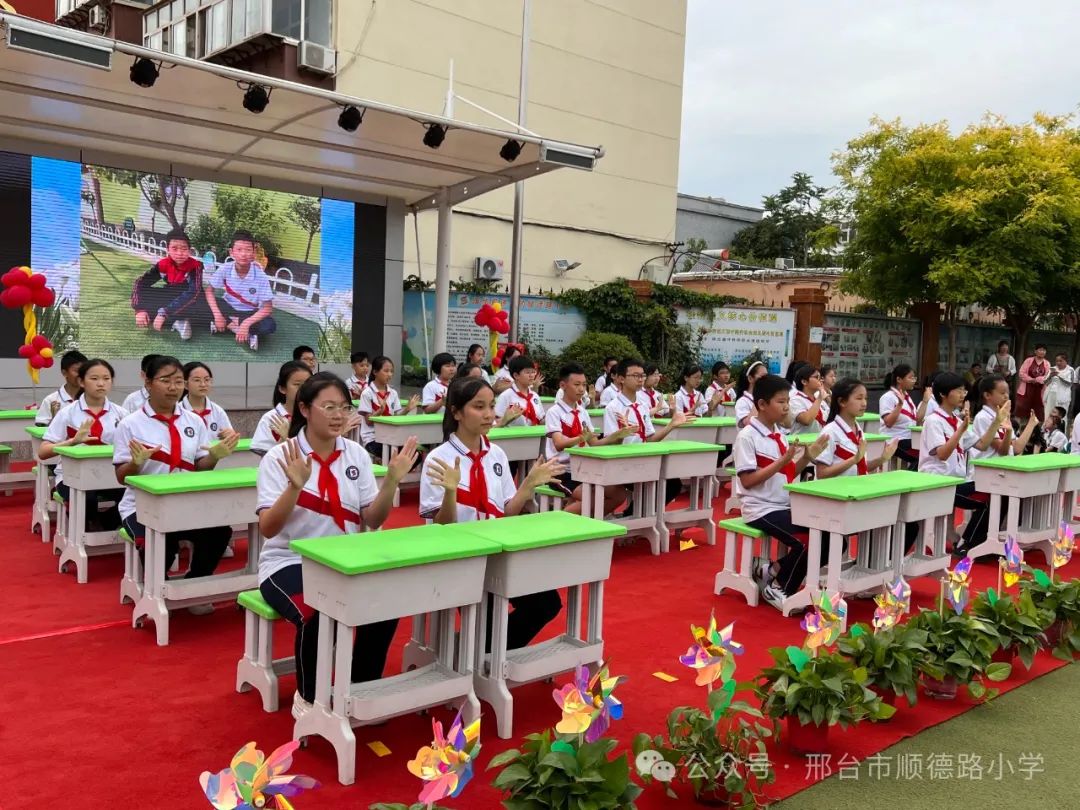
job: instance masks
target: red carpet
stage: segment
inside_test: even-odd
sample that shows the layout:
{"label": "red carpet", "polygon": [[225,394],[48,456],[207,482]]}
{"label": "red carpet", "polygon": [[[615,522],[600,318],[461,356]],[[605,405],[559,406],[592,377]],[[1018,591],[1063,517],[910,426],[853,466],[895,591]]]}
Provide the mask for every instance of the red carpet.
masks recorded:
{"label": "red carpet", "polygon": [[[208,808],[197,781],[201,770],[223,770],[238,749],[252,739],[266,752],[291,739],[292,677],[281,682],[282,709],[272,716],[263,712],[256,693],[234,693],[235,665],[243,647],[242,614],[223,605],[213,617],[194,617],[180,610],[171,621],[171,646],[156,647],[152,629],[131,630],[129,608],[118,603],[119,556],[90,559],[90,583],[78,586],[72,574],[60,576],[49,548],[28,531],[29,492],[0,499],[0,535],[4,564],[0,576],[9,606],[0,642],[6,709],[0,717],[0,757],[7,774],[0,806],[5,810],[66,806],[73,800],[85,807]],[[689,622],[705,623],[713,607],[721,624],[736,619],[735,639],[747,646],[736,675],[744,681],[768,661],[767,647],[801,642],[798,619],[785,619],[767,605],[750,610],[738,596],[712,596],[713,576],[722,563],[721,547],[700,547],[654,559],[643,542],[617,550],[606,595],[605,635],[612,672],[630,677],[618,693],[626,714],[613,730],[624,746],[638,732],[658,733],[673,706],[705,703],[705,693],[676,659],[690,645]],[[318,739],[295,757],[293,772],[314,775],[324,786],[297,799],[298,808],[364,808],[376,801],[414,802],[420,786],[404,765],[431,737],[430,716],[401,717],[380,728],[358,728],[357,784],[347,788],[338,784],[332,748]],[[833,733],[833,763],[846,754],[860,759],[972,707],[965,697],[950,704],[925,700],[886,723]],[[552,686],[540,683],[515,691],[515,737],[553,725],[561,716],[551,697]],[[483,749],[476,777],[460,798],[443,804],[464,808],[500,807],[486,764],[494,754],[516,744],[496,738],[493,721],[482,735]],[[807,787],[805,762],[774,750],[778,781],[770,793],[777,800]],[[408,494],[390,522],[395,526],[417,522],[415,494]],[[688,801],[672,802],[652,786],[637,804],[644,809],[689,805]],[[1003,685],[1006,690],[1061,664],[1042,654],[1031,673],[1023,673]],[[914,600],[927,606],[937,599],[935,582],[914,581]],[[869,620],[873,602],[851,601],[851,620]],[[994,567],[975,565],[978,588],[993,584]],[[390,665],[397,668],[408,627],[403,622]],[[393,753],[379,759],[365,743],[382,741]],[[278,633],[280,655],[291,649],[291,629]],[[667,684],[651,675],[659,669],[679,679]],[[1080,561],[1073,561],[1069,575],[1080,575]]]}

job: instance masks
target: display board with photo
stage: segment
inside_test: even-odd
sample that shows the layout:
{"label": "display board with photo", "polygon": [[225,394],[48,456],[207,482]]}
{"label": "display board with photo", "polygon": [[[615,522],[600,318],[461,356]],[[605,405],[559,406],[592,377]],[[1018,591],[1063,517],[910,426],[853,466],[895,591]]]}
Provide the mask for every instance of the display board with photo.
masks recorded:
{"label": "display board with photo", "polygon": [[885,376],[897,365],[904,362],[917,367],[921,351],[921,326],[918,321],[892,318],[826,313],[822,341],[821,364],[835,367],[839,377],[851,376],[859,379],[871,387],[883,387]]}

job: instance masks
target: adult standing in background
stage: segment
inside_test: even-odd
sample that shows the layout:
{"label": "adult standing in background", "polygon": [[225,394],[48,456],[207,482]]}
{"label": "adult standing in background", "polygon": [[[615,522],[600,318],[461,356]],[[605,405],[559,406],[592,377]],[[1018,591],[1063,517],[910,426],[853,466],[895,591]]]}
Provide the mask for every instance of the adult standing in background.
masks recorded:
{"label": "adult standing in background", "polygon": [[1037,343],[1034,355],[1024,360],[1019,369],[1019,377],[1020,381],[1017,390],[1017,399],[1016,416],[1021,420],[1025,420],[1031,413],[1035,413],[1040,422],[1044,420],[1043,399],[1043,391],[1050,374],[1050,364],[1046,357],[1046,345]]}
{"label": "adult standing in background", "polygon": [[1074,369],[1068,363],[1067,355],[1062,352],[1057,352],[1054,358],[1054,364],[1051,368],[1042,394],[1044,406],[1044,412],[1047,416],[1053,412],[1055,407],[1061,407],[1068,416],[1072,399],[1072,387],[1076,381]]}
{"label": "adult standing in background", "polygon": [[986,375],[999,374],[1010,384],[1010,388],[1015,388],[1017,369],[1015,358],[1009,352],[1009,341],[1001,340],[998,344],[996,353],[991,355],[986,364],[985,371]]}

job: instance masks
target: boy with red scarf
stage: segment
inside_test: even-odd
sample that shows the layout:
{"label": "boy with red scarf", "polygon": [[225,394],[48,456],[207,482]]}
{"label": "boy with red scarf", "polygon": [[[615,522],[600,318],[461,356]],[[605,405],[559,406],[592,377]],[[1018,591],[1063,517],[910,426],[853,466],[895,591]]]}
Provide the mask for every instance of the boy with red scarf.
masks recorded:
{"label": "boy with red scarf", "polygon": [[199,292],[202,287],[203,264],[192,256],[190,241],[184,230],[175,229],[166,236],[167,255],[135,280],[131,300],[132,307],[135,312],[135,326],[141,329],[152,325],[153,329],[159,332],[168,326],[176,330],[184,341],[190,339],[192,333],[191,318],[201,314]]}

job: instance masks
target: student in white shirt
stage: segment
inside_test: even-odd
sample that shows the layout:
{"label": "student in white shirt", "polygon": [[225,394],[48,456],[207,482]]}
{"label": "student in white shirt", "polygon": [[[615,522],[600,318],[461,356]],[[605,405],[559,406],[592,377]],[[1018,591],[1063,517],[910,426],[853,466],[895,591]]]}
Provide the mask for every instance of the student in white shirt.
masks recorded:
{"label": "student in white shirt", "polygon": [[[488,440],[487,435],[495,422],[494,393],[485,380],[469,378],[454,381],[448,392],[443,428],[445,442],[428,453],[423,465],[420,493],[420,515],[440,524],[448,524],[518,515],[532,499],[536,488],[554,482],[566,469],[555,459],[536,462],[525,477],[519,490],[515,485],[505,452]],[[557,591],[551,590],[510,599],[512,610],[508,617],[507,649],[523,648],[562,610],[562,601]],[[490,647],[490,623],[487,632],[487,647]]]}
{"label": "student in white shirt", "polygon": [[421,406],[424,413],[443,413],[444,402],[447,392],[447,387],[457,372],[457,364],[452,354],[443,352],[435,355],[430,366],[435,378],[426,383],[422,390]]}
{"label": "student in white shirt", "polygon": [[39,426],[48,425],[54,416],[64,407],[68,406],[79,397],[81,390],[79,383],[79,375],[81,364],[87,361],[87,357],[77,350],[71,350],[63,354],[60,362],[61,372],[64,379],[63,385],[57,390],[47,395],[40,404],[35,419],[35,424]]}
{"label": "student in white shirt", "polygon": [[721,406],[723,403],[734,402],[736,398],[735,387],[730,378],[730,367],[722,361],[716,361],[711,368],[711,381],[705,393],[709,400],[716,403],[712,406],[708,415],[713,416],[725,416]]}
{"label": "student in white shirt", "polygon": [[[741,501],[742,517],[749,524],[776,539],[788,549],[778,562],[766,561],[755,573],[765,600],[779,610],[785,597],[797,592],[806,576],[808,530],[792,522],[789,494],[783,485],[796,481],[801,473],[824,449],[828,440],[824,434],[800,452],[797,445],[787,443],[781,431],[789,407],[790,383],[775,374],[758,377],[754,386],[755,414],[740,431],[735,443],[734,458],[736,473],[735,487]],[[822,535],[821,560],[828,559],[828,536]]]}
{"label": "student in white shirt", "polygon": [[[289,428],[289,439],[271,449],[261,461],[257,479],[257,515],[264,540],[259,562],[260,591],[268,604],[297,628],[294,646],[297,680],[293,706],[294,719],[311,709],[314,698],[319,615],[306,600],[300,556],[289,548],[291,540],[353,534],[380,527],[389,516],[398,484],[417,459],[416,438],[411,436],[391,457],[381,486],[376,482],[369,453],[345,436],[353,406],[350,392],[341,379],[326,371],[307,378],[296,395],[296,410]],[[398,619],[357,627],[352,647],[351,682],[360,682],[380,679]]]}
{"label": "student in white shirt", "polygon": [[163,355],[155,354],[147,354],[141,359],[140,366],[140,376],[142,384],[139,388],[129,394],[120,406],[129,414],[135,413],[147,402],[149,394],[149,380],[147,376],[147,371],[151,363]]}
{"label": "student in white shirt", "polygon": [[705,416],[714,406],[719,404],[719,399],[714,403],[709,401],[700,390],[703,377],[703,371],[701,367],[696,365],[690,365],[683,368],[679,380],[679,387],[675,393],[675,404],[677,409],[688,415],[699,417]]}
{"label": "student in white shirt", "polygon": [[360,428],[361,445],[376,459],[381,459],[384,449],[382,444],[375,439],[375,428],[369,417],[410,414],[420,407],[420,395],[413,395],[403,408],[398,392],[390,385],[394,372],[394,364],[388,357],[378,356],[370,363],[372,368],[370,381],[361,395],[358,410],[362,422]]}
{"label": "student in white shirt", "polygon": [[741,371],[736,390],[736,396],[735,417],[737,421],[737,427],[741,429],[747,425],[751,417],[755,416],[755,400],[754,387],[756,380],[768,375],[768,368],[760,361],[754,361]]}
{"label": "student in white shirt", "polygon": [[[509,369],[512,379],[512,386],[497,397],[494,406],[496,416],[502,426],[535,426],[544,424],[545,410],[539,396],[532,388],[536,385],[537,375],[535,362],[527,356],[519,355],[510,360]],[[515,405],[521,414],[508,422],[504,417]]]}
{"label": "student in white shirt", "polygon": [[512,378],[509,371],[509,363],[516,356],[521,353],[519,348],[515,345],[509,343],[504,349],[500,361],[500,365],[492,383],[494,393],[497,396],[512,385]]}
{"label": "student in white shirt", "polygon": [[[484,345],[477,343],[470,345],[467,351],[465,360],[463,365],[473,364],[479,368],[482,376],[489,384],[493,384],[493,377],[489,370],[484,363],[486,353],[486,349]],[[459,376],[461,370],[459,367]]]}
{"label": "student in white shirt", "polygon": [[[109,400],[115,371],[107,361],[95,358],[81,362],[78,380],[83,393],[72,403],[62,408],[50,422],[38,451],[38,458],[44,462],[56,457],[55,448],[81,444],[96,445],[111,444],[117,424],[128,414]],[[120,524],[119,510],[114,506],[107,514],[99,514],[98,505],[101,501],[119,502],[124,493],[123,487],[112,490],[93,490],[85,493],[86,524],[88,530],[116,530]],[[63,481],[62,463],[57,463],[54,468],[55,490],[68,503],[70,489]]]}
{"label": "student in white shirt", "polygon": [[[591,404],[591,399],[588,393],[584,393],[581,403],[584,407],[589,408]],[[563,400],[564,394],[561,388],[556,391],[555,398],[557,402]]]}
{"label": "student in white shirt", "polygon": [[373,364],[367,352],[357,351],[350,354],[350,362],[353,373],[345,382],[351,396],[355,400],[359,400],[364,390],[369,383]]}
{"label": "student in white shirt", "polygon": [[186,393],[180,403],[180,408],[192,411],[202,419],[215,439],[234,431],[228,414],[222,407],[210,400],[213,384],[213,376],[210,367],[198,360],[184,365]]}
{"label": "student in white shirt", "polygon": [[602,366],[602,371],[595,383],[594,388],[595,400],[599,403],[602,392],[613,382],[612,373],[618,362],[618,358],[611,356],[606,356],[603,361]]}
{"label": "student in white shirt", "polygon": [[599,396],[599,407],[605,407],[616,397],[623,384],[616,374],[612,374],[610,383],[606,384]]}
{"label": "student in white shirt", "polygon": [[1055,355],[1054,364],[1050,369],[1042,394],[1045,414],[1050,415],[1055,407],[1062,407],[1068,413],[1072,399],[1072,387],[1077,380],[1074,369],[1069,366],[1066,354],[1060,352]]}
{"label": "student in white shirt", "polygon": [[[235,449],[238,438],[235,433],[215,443],[202,419],[178,405],[184,386],[183,370],[179,361],[170,356],[158,356],[147,368],[149,394],[147,402],[138,410],[122,420],[115,431],[113,460],[117,480],[123,485],[129,475],[175,474],[212,469]],[[193,530],[185,530],[167,533],[163,573],[167,572],[177,554],[180,539],[190,541],[194,548],[187,578],[207,576],[213,573],[225,550],[232,533],[229,525]],[[122,523],[141,550],[146,530],[137,519],[134,490],[127,486],[119,507]],[[212,606],[191,607],[190,612],[200,614],[212,612]]]}
{"label": "student in white shirt", "polygon": [[972,419],[971,424],[961,440],[961,447],[968,461],[967,480],[973,480],[974,470],[970,462],[976,459],[1022,454],[1038,423],[1037,417],[1032,413],[1020,436],[1014,435],[1011,417],[1010,389],[1007,382],[1000,373],[982,376],[970,396],[972,410],[978,409]]}
{"label": "student in white shirt", "polygon": [[[575,446],[597,446],[618,444],[633,432],[634,428],[627,424],[615,432],[602,438],[597,437],[593,431],[589,414],[581,401],[587,386],[585,371],[578,363],[568,363],[560,369],[559,384],[564,396],[547,411],[545,419],[546,430],[545,455],[548,460],[554,459],[568,468],[571,459],[566,450]],[[560,475],[558,481],[560,486],[570,499],[562,510],[580,515],[582,506],[582,491],[578,482],[574,481],[568,470]],[[611,514],[625,499],[625,487],[615,485],[604,488],[604,514]]]}
{"label": "student in white shirt", "polygon": [[[233,234],[229,250],[230,260],[220,264],[204,285],[204,294],[211,313],[210,332],[216,334],[228,331],[234,334],[236,342],[248,345],[253,352],[258,350],[259,340],[275,332],[277,327],[273,315],[273,295],[268,276],[255,259],[255,238],[249,231],[238,230]],[[215,294],[215,289],[223,292],[220,301]]]}
{"label": "student in white shirt", "polygon": [[1047,415],[1046,422],[1043,427],[1043,432],[1046,445],[1046,452],[1065,452],[1068,442],[1068,438],[1061,428],[1063,420],[1058,407],[1054,412]]}
{"label": "student in white shirt", "polygon": [[674,401],[673,397],[666,397],[656,389],[661,379],[661,372],[656,364],[647,364],[645,368],[645,381],[644,386],[638,393],[638,401],[648,409],[650,416],[654,418],[659,417],[663,418],[669,416]]}
{"label": "student in white shirt", "polygon": [[312,374],[309,366],[301,361],[288,361],[280,367],[273,395],[273,407],[261,417],[254,432],[250,447],[251,451],[262,456],[276,445],[286,440],[289,434],[289,422],[292,418],[296,394],[302,385]]}
{"label": "student in white shirt", "polygon": [[794,434],[816,434],[822,431],[830,414],[830,407],[826,400],[819,369],[811,364],[805,363],[795,373],[793,379],[793,389],[789,403],[789,433]]}
{"label": "student in white shirt", "polygon": [[918,407],[910,395],[917,383],[917,377],[913,368],[907,364],[898,364],[885,379],[886,392],[880,397],[879,406],[882,421],[881,434],[898,439],[897,457],[912,471],[918,467],[918,452],[911,448],[911,428],[923,425],[928,406],[931,402],[932,388],[927,385]]}

